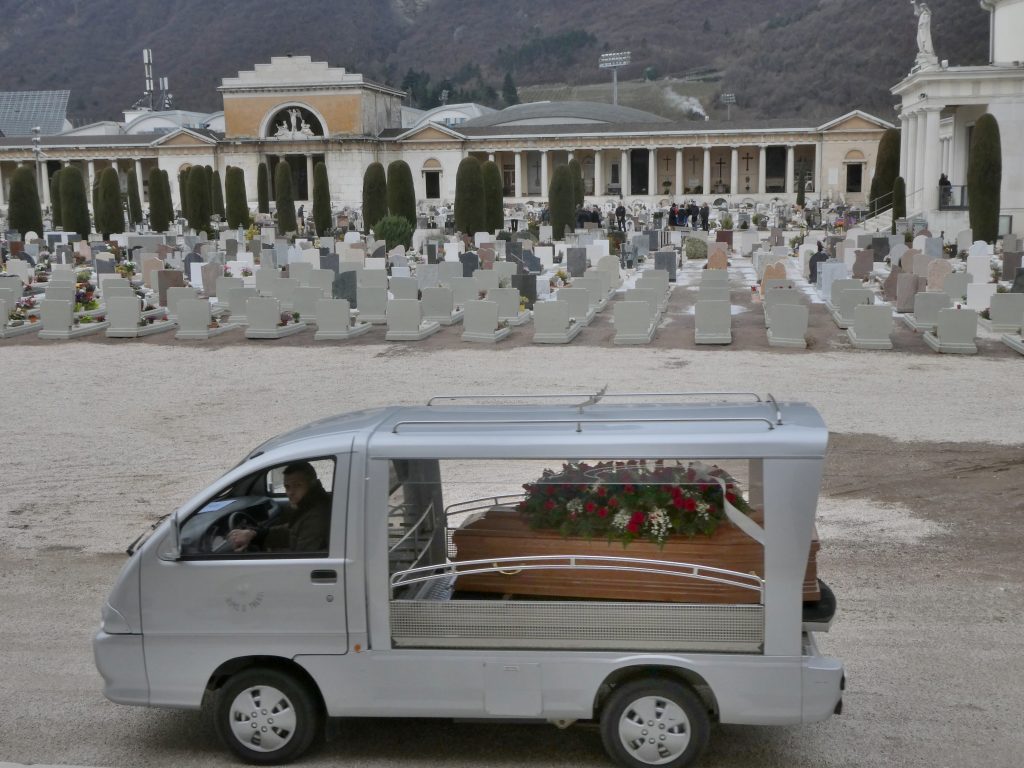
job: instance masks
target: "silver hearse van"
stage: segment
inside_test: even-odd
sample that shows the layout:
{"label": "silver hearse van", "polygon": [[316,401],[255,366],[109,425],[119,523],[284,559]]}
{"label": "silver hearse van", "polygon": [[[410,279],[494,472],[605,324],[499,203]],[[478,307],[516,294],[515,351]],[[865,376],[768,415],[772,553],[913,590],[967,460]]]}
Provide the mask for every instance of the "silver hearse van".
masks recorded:
{"label": "silver hearse van", "polygon": [[410,717],[596,722],[610,757],[631,767],[692,765],[709,739],[711,724],[791,725],[822,720],[840,711],[845,674],[840,661],[820,654],[814,636],[830,626],[835,599],[812,570],[816,510],[827,440],[827,427],[811,405],[740,393],[606,394],[433,399],[424,406],[381,408],[324,419],[269,440],[137,541],[105,605],[93,648],[107,698],[121,704],[209,710],[218,734],[234,753],[252,763],[282,763],[301,757],[321,735],[327,718]]}

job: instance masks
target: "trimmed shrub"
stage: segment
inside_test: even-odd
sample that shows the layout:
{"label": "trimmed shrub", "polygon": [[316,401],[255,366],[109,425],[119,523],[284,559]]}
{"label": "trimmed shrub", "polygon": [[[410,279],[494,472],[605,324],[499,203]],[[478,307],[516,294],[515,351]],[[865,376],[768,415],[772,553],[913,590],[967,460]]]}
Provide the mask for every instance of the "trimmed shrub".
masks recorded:
{"label": "trimmed shrub", "polygon": [[899,174],[901,142],[901,135],[899,129],[892,128],[885,131],[879,143],[874,176],[872,180],[869,195],[869,202],[871,215],[887,210],[892,204],[887,194],[892,191],[895,180]]}
{"label": "trimmed shrub", "polygon": [[318,162],[314,168],[313,181],[313,194],[312,217],[315,230],[318,236],[321,236],[331,229],[332,223],[332,218],[328,172],[325,162]]}
{"label": "trimmed shrub", "polygon": [[139,193],[139,182],[134,167],[127,173],[127,184],[128,188],[127,192],[128,206],[129,222],[134,225],[140,225],[143,220],[143,213],[140,194]]}
{"label": "trimmed shrub", "polygon": [[690,237],[685,239],[685,254],[687,259],[706,259],[708,255],[708,247],[706,241],[696,238]]}
{"label": "trimmed shrub", "polygon": [[897,219],[905,218],[907,214],[907,206],[906,185],[903,177],[897,176],[893,186],[892,195],[892,218],[891,233],[895,235],[896,229]]}
{"label": "trimmed shrub", "polygon": [[275,198],[277,214],[277,226],[281,233],[297,232],[297,224],[292,175],[290,164],[286,160],[281,160],[276,165],[274,177]]}
{"label": "trimmed shrub", "polygon": [[69,165],[61,171],[60,189],[62,216],[62,223],[65,231],[77,233],[83,237],[87,237],[91,231],[90,218],[86,195],[85,182],[81,169],[74,165]]}
{"label": "trimmed shrub", "polygon": [[150,228],[156,232],[164,232],[169,228],[170,218],[167,214],[168,202],[166,198],[166,191],[164,177],[164,172],[157,168],[152,168],[149,175]]}
{"label": "trimmed shrub", "polygon": [[503,184],[501,171],[496,163],[492,161],[486,161],[481,168],[484,193],[486,231],[493,233],[500,231],[504,223]]}
{"label": "trimmed shrub", "polygon": [[569,161],[568,166],[572,175],[573,185],[573,198],[574,206],[582,206],[585,201],[585,192],[582,166],[575,158]]}
{"label": "trimmed shrub", "polygon": [[369,165],[364,173],[362,193],[362,211],[364,234],[368,233],[375,223],[385,217],[388,211],[387,188],[387,181],[384,167],[380,162],[374,162]]}
{"label": "trimmed shrub", "polygon": [[797,183],[798,185],[796,200],[796,206],[801,209],[805,208],[806,200],[806,173],[801,172],[798,177]]}
{"label": "trimmed shrub", "polygon": [[225,204],[223,191],[220,174],[218,170],[214,170],[211,176],[211,188],[212,192],[211,201],[211,208],[213,215],[219,216],[221,221],[226,220]]}
{"label": "trimmed shrub", "polygon": [[388,215],[379,220],[373,227],[375,238],[386,241],[386,247],[389,251],[399,245],[404,245],[407,249],[411,246],[413,227],[404,216],[396,215]]}
{"label": "trimmed shrub", "polygon": [[467,235],[486,230],[485,204],[482,169],[479,161],[473,157],[466,157],[461,162],[457,170],[454,218],[456,230]]}
{"label": "trimmed shrub", "polygon": [[160,174],[163,185],[163,198],[166,209],[165,214],[168,222],[173,222],[177,217],[175,207],[173,201],[169,178],[169,174],[166,170],[162,170]]}
{"label": "trimmed shrub", "polygon": [[387,171],[387,203],[389,215],[397,216],[404,216],[413,229],[416,224],[416,198],[411,169],[405,161],[398,160],[389,164]]}
{"label": "trimmed shrub", "polygon": [[58,228],[62,227],[62,209],[60,195],[60,179],[61,169],[60,169],[52,175],[49,182],[50,188],[52,223],[54,228]]}
{"label": "trimmed shrub", "polygon": [[102,234],[104,240],[108,240],[110,235],[125,232],[125,221],[122,203],[119,176],[117,170],[112,167],[108,167],[101,173],[99,181],[98,200],[99,206],[95,215],[96,230]]}
{"label": "trimmed shrub", "polygon": [[209,195],[210,187],[206,170],[203,166],[194,166],[188,174],[187,185],[187,204],[186,217],[190,228],[197,232],[204,231],[210,232],[210,220],[212,213],[211,203]]}
{"label": "trimmed shrub", "polygon": [[969,197],[969,218],[975,239],[993,243],[998,237],[999,214],[1001,202],[1002,160],[1000,128],[994,115],[987,113],[978,118],[974,128],[970,150],[967,176]]}
{"label": "trimmed shrub", "polygon": [[241,227],[248,227],[250,223],[250,218],[247,200],[244,172],[242,168],[231,167],[226,170],[225,182],[226,192],[226,218],[229,228],[234,229]]}
{"label": "trimmed shrub", "polygon": [[265,163],[261,162],[258,167],[257,182],[258,208],[258,212],[268,214],[270,211],[269,198],[270,200],[270,184],[268,167]]}
{"label": "trimmed shrub", "polygon": [[575,225],[575,186],[571,170],[567,164],[556,168],[552,176],[548,192],[549,200],[550,219],[553,229],[554,240],[563,240],[566,228],[573,233]]}
{"label": "trimmed shrub", "polygon": [[183,217],[188,220],[190,218],[188,209],[189,203],[188,181],[190,169],[179,171],[178,183],[179,195],[179,207]]}
{"label": "trimmed shrub", "polygon": [[23,234],[32,231],[41,236],[43,232],[42,214],[40,204],[35,169],[28,166],[22,166],[15,171],[11,181],[8,202],[9,206],[8,213],[9,226]]}

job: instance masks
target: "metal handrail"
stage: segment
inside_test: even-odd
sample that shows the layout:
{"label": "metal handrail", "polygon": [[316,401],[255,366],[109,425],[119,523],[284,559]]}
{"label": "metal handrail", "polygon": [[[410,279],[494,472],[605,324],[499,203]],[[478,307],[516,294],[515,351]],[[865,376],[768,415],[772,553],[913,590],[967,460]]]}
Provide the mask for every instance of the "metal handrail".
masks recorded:
{"label": "metal handrail", "polygon": [[388,550],[389,555],[393,553],[411,536],[416,533],[424,522],[433,512],[433,500],[426,507],[424,511],[418,519],[406,530],[405,534],[394,543]]}
{"label": "metal handrail", "polygon": [[780,426],[784,424],[783,423],[781,412],[781,409],[779,405],[774,396],[769,392],[766,399],[774,406],[776,414],[776,424]]}
{"label": "metal handrail", "polygon": [[468,575],[491,573],[513,575],[530,570],[602,570],[665,575],[726,585],[758,592],[763,597],[765,579],[752,573],[745,573],[699,564],[636,558],[587,555],[545,555],[539,556],[507,557],[450,562],[443,564],[411,568],[395,572],[390,579],[392,589],[430,581]]}
{"label": "metal handrail", "polygon": [[444,511],[444,515],[448,517],[454,514],[462,514],[484,508],[489,509],[494,506],[500,506],[505,503],[501,500],[525,499],[526,493],[519,494],[507,494],[484,497],[458,502],[445,507]]}
{"label": "metal handrail", "polygon": [[460,425],[464,426],[487,425],[539,425],[576,424],[576,432],[582,432],[582,424],[591,424],[689,423],[697,423],[718,422],[722,423],[759,422],[766,424],[770,430],[775,430],[776,422],[766,417],[710,417],[662,418],[615,418],[557,419],[477,419],[471,422],[460,420],[401,420],[392,427],[392,434],[398,434],[401,426],[445,426]]}

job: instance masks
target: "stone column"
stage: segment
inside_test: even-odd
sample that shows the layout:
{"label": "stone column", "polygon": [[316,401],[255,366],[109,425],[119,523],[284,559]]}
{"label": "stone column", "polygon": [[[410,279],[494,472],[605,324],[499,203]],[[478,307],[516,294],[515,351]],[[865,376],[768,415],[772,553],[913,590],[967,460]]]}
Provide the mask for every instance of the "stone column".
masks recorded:
{"label": "stone column", "polygon": [[91,204],[91,192],[95,177],[95,161],[90,159],[87,163],[86,190],[86,198]]}
{"label": "stone column", "polygon": [[908,144],[910,131],[909,124],[909,116],[905,114],[901,116],[901,136],[900,159],[900,168],[899,173],[906,183],[909,166],[908,159]]}
{"label": "stone column", "polygon": [[648,170],[648,182],[647,187],[649,196],[657,196],[659,193],[657,161],[657,150],[653,148],[649,149]]}
{"label": "stone column", "polygon": [[540,164],[541,196],[546,198],[548,195],[549,180],[548,182],[548,150],[542,150],[539,152],[540,156]]}
{"label": "stone column", "polygon": [[758,193],[762,195],[767,194],[766,187],[766,151],[767,147],[764,145],[760,145],[758,163],[759,161],[758,172],[759,176],[758,181]]}
{"label": "stone column", "polygon": [[140,204],[145,204],[145,186],[143,181],[142,168],[142,163],[140,159],[135,159],[134,164],[135,172]]}
{"label": "stone column", "polygon": [[927,113],[922,109],[917,115],[917,123],[915,151],[915,167],[914,182],[912,186],[908,185],[908,193],[914,201],[913,205],[908,201],[908,213],[922,211],[924,207],[924,198],[922,194],[926,172],[927,120]]}
{"label": "stone column", "polygon": [[939,143],[939,131],[940,113],[938,108],[929,108],[924,112],[925,138],[925,156],[922,175],[923,197],[923,211],[927,213],[938,209],[939,197],[938,183],[940,174]]}
{"label": "stone column", "polygon": [[683,149],[676,149],[675,154],[675,175],[674,194],[678,196],[683,195],[684,186],[683,177],[684,170],[683,161]]}
{"label": "stone column", "polygon": [[603,163],[603,154],[601,149],[594,149],[594,192],[595,196],[602,196],[606,194],[604,182]]}
{"label": "stone column", "polygon": [[824,181],[822,177],[823,140],[820,140],[815,146],[815,161],[814,192],[819,201],[823,196]]}
{"label": "stone column", "polygon": [[519,198],[523,196],[522,191],[521,177],[522,175],[522,152],[518,150],[513,151],[514,161],[514,167],[513,198]]}
{"label": "stone column", "polygon": [[908,212],[913,203],[912,193],[915,188],[914,184],[917,150],[916,152],[917,138],[917,113],[909,113],[906,119],[906,150],[903,154],[907,157],[905,161],[906,165],[904,176],[908,197]]}
{"label": "stone column", "polygon": [[0,206],[6,206],[6,191],[4,185],[3,170],[3,164],[4,163],[0,162]]}
{"label": "stone column", "polygon": [[630,155],[627,149],[621,150],[620,171],[620,185],[621,195],[625,196],[630,193],[629,180],[629,167]]}
{"label": "stone column", "polygon": [[43,206],[47,207],[51,205],[51,197],[48,170],[46,161],[41,159],[37,164],[37,183],[42,186],[40,190]]}
{"label": "stone column", "polygon": [[702,194],[706,196],[710,195],[711,177],[711,150],[710,146],[705,146],[703,156],[703,177]]}
{"label": "stone column", "polygon": [[794,193],[795,151],[795,145],[787,145],[785,191],[789,194]]}
{"label": "stone column", "polygon": [[731,152],[730,181],[730,194],[735,195],[739,193],[739,170],[738,166],[739,162],[739,147],[732,147]]}
{"label": "stone column", "polygon": [[495,154],[492,150],[492,152],[488,152],[488,161],[493,162],[495,161]]}
{"label": "stone column", "polygon": [[[306,200],[312,200],[313,175],[314,171],[313,156],[310,154],[306,156],[307,176],[307,188],[306,193],[307,195]],[[311,217],[311,210],[310,215]]]}

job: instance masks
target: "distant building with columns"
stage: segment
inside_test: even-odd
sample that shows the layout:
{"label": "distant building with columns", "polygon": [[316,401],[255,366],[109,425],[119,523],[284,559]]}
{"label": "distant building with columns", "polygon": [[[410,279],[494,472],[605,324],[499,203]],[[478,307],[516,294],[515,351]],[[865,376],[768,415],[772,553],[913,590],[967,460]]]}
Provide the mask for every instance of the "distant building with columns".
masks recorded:
{"label": "distant building with columns", "polygon": [[[891,90],[900,99],[901,147],[901,173],[907,184],[909,214],[924,216],[934,231],[945,230],[948,235],[968,226],[969,190],[966,185],[970,147],[974,123],[987,111],[999,122],[1002,150],[1001,211],[1004,229],[1020,228],[1024,214],[1024,89],[1024,0],[981,0],[980,5],[990,12],[990,64],[982,66],[950,66],[933,54],[920,53],[911,73]],[[947,174],[951,187],[940,191],[940,174]]]}
{"label": "distant building with columns", "polygon": [[[327,167],[333,205],[359,207],[363,174],[369,163],[405,160],[412,169],[418,199],[423,205],[449,203],[454,199],[456,169],[466,155],[494,160],[501,168],[507,205],[544,198],[554,168],[574,158],[582,165],[588,202],[624,199],[658,205],[694,198],[710,202],[794,202],[802,179],[808,200],[823,198],[852,205],[865,204],[879,140],[890,123],[857,110],[820,125],[796,119],[676,122],[631,108],[587,102],[546,102],[522,104],[498,112],[474,105],[458,105],[417,115],[402,105],[403,92],[303,56],[279,57],[221,81],[222,113],[131,111],[122,123],[108,121],[40,138],[38,159],[28,137],[0,137],[0,208],[5,207],[10,178],[18,165],[37,163],[40,181],[67,164],[79,164],[90,184],[105,167],[117,167],[125,186],[129,169],[135,169],[146,202],[149,170],[167,170],[174,200],[179,201],[178,173],[198,163],[221,171],[232,165],[243,169],[251,205],[255,207],[258,164],[286,162],[292,167],[297,202],[310,203],[312,170],[321,160]],[[40,190],[49,205],[49,184]]]}

